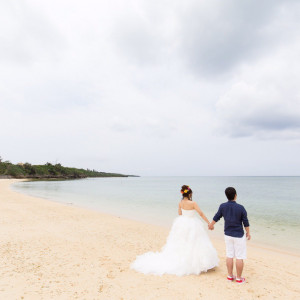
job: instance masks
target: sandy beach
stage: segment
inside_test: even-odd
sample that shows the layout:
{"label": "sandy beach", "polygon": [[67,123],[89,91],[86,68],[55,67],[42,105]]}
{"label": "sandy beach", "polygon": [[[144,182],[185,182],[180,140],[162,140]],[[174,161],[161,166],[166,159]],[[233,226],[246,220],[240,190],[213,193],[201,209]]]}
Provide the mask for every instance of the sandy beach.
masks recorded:
{"label": "sandy beach", "polygon": [[281,251],[267,249],[249,242],[248,253],[244,274],[247,280],[246,284],[240,285],[226,281],[225,246],[223,240],[211,239],[219,254],[220,267],[198,276],[189,276],[179,277],[170,275],[156,276],[140,274],[129,268],[136,256],[147,251],[157,251],[164,245],[168,232],[166,228],[142,223],[72,206],[65,205],[20,194],[11,190],[10,185],[17,180],[4,179],[0,181],[0,207],[1,211],[0,228],[1,241],[0,246],[1,256],[0,299],[259,299],[300,299],[299,281],[300,277],[300,255]]}

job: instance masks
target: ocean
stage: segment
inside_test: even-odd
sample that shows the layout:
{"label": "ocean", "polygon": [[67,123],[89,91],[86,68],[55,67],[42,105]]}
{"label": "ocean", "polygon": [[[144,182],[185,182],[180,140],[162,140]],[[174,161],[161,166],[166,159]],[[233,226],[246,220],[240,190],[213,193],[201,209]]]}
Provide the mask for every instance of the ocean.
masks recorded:
{"label": "ocean", "polygon": [[[178,204],[181,198],[180,189],[183,184],[189,185],[193,191],[193,200],[196,201],[209,220],[213,218],[220,204],[227,201],[224,193],[225,187],[232,186],[236,188],[238,197],[237,202],[243,205],[247,209],[251,233],[253,242],[279,249],[296,252],[300,250],[300,177],[129,177],[127,178],[92,178],[64,181],[31,181],[14,183],[13,189],[19,192],[70,205],[78,206],[148,223],[170,227],[174,218],[177,216]],[[221,220],[215,226],[215,231],[210,234],[221,236],[224,224]]]}

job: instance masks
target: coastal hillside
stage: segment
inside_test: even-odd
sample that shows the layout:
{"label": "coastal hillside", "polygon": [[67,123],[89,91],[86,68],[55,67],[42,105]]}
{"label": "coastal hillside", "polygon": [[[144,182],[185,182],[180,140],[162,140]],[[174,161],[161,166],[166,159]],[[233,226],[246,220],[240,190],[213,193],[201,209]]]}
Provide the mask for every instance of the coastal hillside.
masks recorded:
{"label": "coastal hillside", "polygon": [[101,172],[95,170],[85,169],[81,169],[69,167],[64,167],[59,163],[55,164],[47,163],[43,165],[33,165],[29,163],[22,163],[14,164],[9,161],[2,161],[0,156],[0,177],[5,178],[22,178],[45,179],[71,179],[93,177],[127,177],[131,176],[122,174]]}

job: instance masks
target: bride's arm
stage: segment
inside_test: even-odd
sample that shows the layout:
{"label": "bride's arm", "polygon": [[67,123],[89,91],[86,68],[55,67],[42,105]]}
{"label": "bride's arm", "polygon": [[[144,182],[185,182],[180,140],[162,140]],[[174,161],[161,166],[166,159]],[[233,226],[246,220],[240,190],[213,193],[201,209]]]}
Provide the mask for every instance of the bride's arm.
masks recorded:
{"label": "bride's arm", "polygon": [[210,223],[203,212],[201,210],[197,204],[198,203],[194,202],[194,208],[205,222],[208,224],[210,224]]}
{"label": "bride's arm", "polygon": [[180,215],[182,215],[182,212],[181,207],[179,202],[178,213]]}

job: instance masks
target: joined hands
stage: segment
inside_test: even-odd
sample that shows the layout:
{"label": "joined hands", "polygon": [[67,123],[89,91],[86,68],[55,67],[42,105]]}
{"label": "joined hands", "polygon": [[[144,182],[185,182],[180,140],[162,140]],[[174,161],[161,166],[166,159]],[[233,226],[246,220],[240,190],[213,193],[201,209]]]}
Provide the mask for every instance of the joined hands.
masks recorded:
{"label": "joined hands", "polygon": [[208,224],[208,229],[210,230],[214,230],[214,225],[211,223]]}

